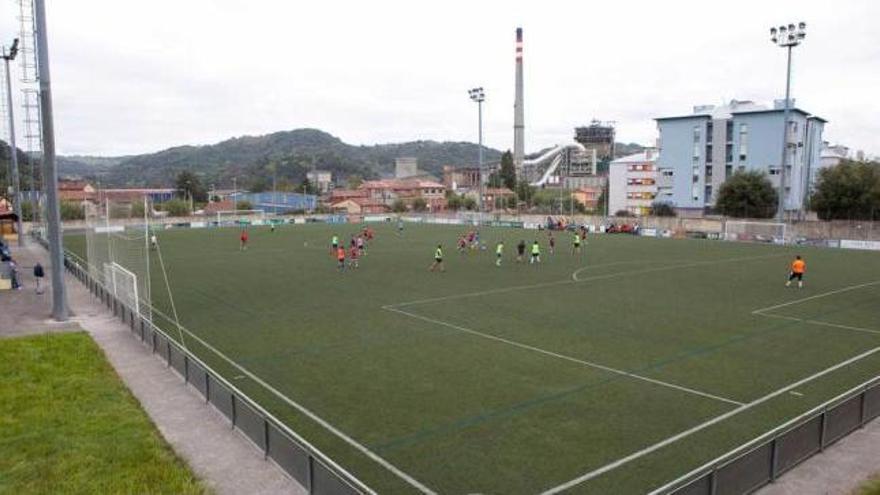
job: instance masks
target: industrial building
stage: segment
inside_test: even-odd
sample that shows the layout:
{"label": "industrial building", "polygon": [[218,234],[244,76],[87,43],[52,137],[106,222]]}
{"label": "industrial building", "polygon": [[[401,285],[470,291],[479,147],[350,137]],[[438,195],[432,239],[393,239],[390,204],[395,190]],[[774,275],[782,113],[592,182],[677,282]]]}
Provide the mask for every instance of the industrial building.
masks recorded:
{"label": "industrial building", "polygon": [[[655,119],[659,128],[658,188],[669,189],[668,200],[682,213],[701,214],[705,208],[713,206],[719,189],[726,179],[738,171],[758,171],[766,173],[775,187],[779,188],[781,167],[784,101],[776,100],[772,108],[749,101],[732,100],[728,105],[697,105],[690,114]],[[826,121],[795,106],[793,100],[786,137],[787,149],[787,165],[785,173],[785,210],[798,211],[803,207],[820,161],[823,128]]]}
{"label": "industrial building", "polygon": [[606,162],[614,159],[615,129],[612,122],[604,123],[597,120],[592,120],[590,125],[576,128],[574,140],[579,143],[586,149],[588,154],[594,154],[597,161],[602,162]]}

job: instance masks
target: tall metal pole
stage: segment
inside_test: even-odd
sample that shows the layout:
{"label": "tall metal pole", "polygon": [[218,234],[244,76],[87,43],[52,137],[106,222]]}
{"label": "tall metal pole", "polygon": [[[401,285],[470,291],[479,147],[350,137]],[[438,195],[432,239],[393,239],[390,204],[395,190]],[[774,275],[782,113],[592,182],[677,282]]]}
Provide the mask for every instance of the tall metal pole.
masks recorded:
{"label": "tall metal pole", "polygon": [[52,101],[49,64],[47,28],[44,0],[34,0],[36,39],[38,58],[38,74],[40,93],[43,147],[44,176],[47,204],[48,238],[50,251],[53,301],[52,316],[56,321],[66,321],[68,317],[68,309],[63,271],[64,257],[61,234],[61,223],[59,203],[57,195],[58,181],[55,159],[55,145]]}
{"label": "tall metal pole", "polygon": [[6,88],[6,93],[8,113],[9,139],[8,143],[10,151],[10,156],[12,171],[12,178],[14,194],[14,212],[17,217],[17,223],[18,243],[20,247],[24,247],[25,243],[24,238],[24,232],[22,226],[22,212],[21,208],[22,200],[21,196],[17,149],[15,136],[14,117],[12,97],[10,66],[10,59],[13,55],[7,54],[5,47],[3,50],[3,56],[5,64]]}
{"label": "tall metal pole", "polygon": [[787,61],[786,84],[783,118],[783,132],[781,166],[780,175],[779,198],[777,216],[780,223],[784,222],[785,210],[785,202],[786,198],[785,189],[788,143],[790,104],[791,63],[792,55],[792,47],[790,44],[787,48]]}
{"label": "tall metal pole", "polygon": [[482,224],[483,216],[483,202],[484,192],[483,185],[484,187],[483,172],[483,148],[482,125],[482,98],[478,102],[478,145],[479,143],[478,154],[479,180],[479,223]]}

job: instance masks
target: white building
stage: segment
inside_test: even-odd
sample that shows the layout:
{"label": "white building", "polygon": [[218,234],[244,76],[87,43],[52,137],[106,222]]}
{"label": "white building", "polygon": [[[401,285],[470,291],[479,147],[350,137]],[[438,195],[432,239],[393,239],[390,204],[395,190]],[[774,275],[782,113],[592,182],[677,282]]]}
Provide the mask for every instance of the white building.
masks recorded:
{"label": "white building", "polygon": [[672,196],[671,182],[663,191],[657,187],[660,182],[656,165],[658,154],[655,149],[650,148],[643,152],[622,157],[611,162],[609,172],[609,213],[613,214],[622,209],[636,215],[649,215],[654,201],[663,201],[666,196],[668,201]]}
{"label": "white building", "polygon": [[830,145],[826,140],[823,144],[820,154],[820,168],[827,168],[836,166],[840,164],[840,162],[848,158],[850,154],[848,147],[841,145]]}
{"label": "white building", "polygon": [[419,175],[417,158],[413,157],[400,157],[395,160],[395,178],[398,179],[410,178]]}
{"label": "white building", "polygon": [[331,189],[332,183],[332,173],[329,171],[316,170],[307,172],[307,177],[309,181],[316,189],[321,194],[326,193]]}

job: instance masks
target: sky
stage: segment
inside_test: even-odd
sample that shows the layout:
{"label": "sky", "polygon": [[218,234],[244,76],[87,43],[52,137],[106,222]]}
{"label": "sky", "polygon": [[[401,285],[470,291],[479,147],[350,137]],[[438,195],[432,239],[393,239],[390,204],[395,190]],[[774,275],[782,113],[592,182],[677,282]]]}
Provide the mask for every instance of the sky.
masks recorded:
{"label": "sky", "polygon": [[[792,94],[800,108],[827,119],[825,140],[880,155],[880,28],[880,3],[875,0],[768,0],[727,2],[618,0],[601,3],[580,1],[428,2],[387,0],[315,2],[272,0],[153,0],[149,2],[98,0],[46,0],[57,148],[60,154],[119,155],[151,152],[182,144],[209,144],[232,137],[308,127],[322,129],[353,145],[425,140],[477,142],[477,107],[467,96],[468,88],[484,86],[484,142],[495,149],[512,149],[515,27],[524,28],[526,152],[572,141],[573,128],[597,119],[616,122],[618,140],[651,145],[657,137],[655,117],[688,114],[696,104],[718,104],[734,98],[769,103],[785,94],[785,50],[770,43],[769,27],[806,21],[807,37],[794,51]],[[0,0],[0,41],[17,37],[17,1]]]}

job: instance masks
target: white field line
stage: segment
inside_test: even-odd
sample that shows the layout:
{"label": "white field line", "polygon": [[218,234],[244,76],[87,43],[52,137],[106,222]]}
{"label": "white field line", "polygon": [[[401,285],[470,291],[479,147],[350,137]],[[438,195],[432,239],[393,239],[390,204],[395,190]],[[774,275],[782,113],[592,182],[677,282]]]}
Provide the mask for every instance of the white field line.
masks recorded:
{"label": "white field line", "polygon": [[[310,410],[285,395],[247,369],[242,366],[208,343],[181,325],[178,325],[180,329],[189,335],[196,341],[210,350],[244,375],[260,385],[284,402],[293,407],[362,453],[423,493],[429,495],[437,495],[434,491],[427,487],[417,480],[349,436]],[[158,313],[166,319],[170,319],[160,311],[154,309]]]}
{"label": "white field line", "polygon": [[783,303],[759,309],[752,311],[752,314],[758,314],[785,307],[816,299],[850,291],[866,287],[880,284],[880,280],[849,286],[823,293]]}
{"label": "white field line", "polygon": [[785,254],[774,254],[761,256],[733,258],[673,265],[641,270],[634,270],[583,278],[576,278],[576,274],[586,269],[630,263],[631,261],[613,263],[584,267],[577,270],[572,274],[573,280],[564,280],[527,285],[506,287],[501,288],[422,299],[387,305],[385,308],[395,308],[473,297],[497,294],[517,291],[550,287],[561,285],[573,284],[597,280],[612,279],[625,276],[665,271],[707,265],[713,265],[741,261],[745,261],[785,256]]}
{"label": "white field line", "polygon": [[807,383],[872,355],[880,351],[880,347],[876,347],[789,385],[705,422],[631,454],[543,492],[542,495],[551,495],[564,491],[647,455],[736,415],[801,386]]}
{"label": "white field line", "polygon": [[554,352],[530,345],[468,328],[428,317],[405,311],[392,306],[384,306],[383,309],[427,322],[443,326],[466,333],[538,353],[624,376],[696,395],[738,406],[744,405],[744,403],[716,395],[644,376],[566,355]]}
{"label": "white field line", "polygon": [[757,316],[788,320],[810,324],[830,327],[854,331],[859,332],[876,334],[880,335],[880,330],[877,330],[860,327],[838,324],[816,320],[804,319],[795,317],[771,314],[758,313]]}

